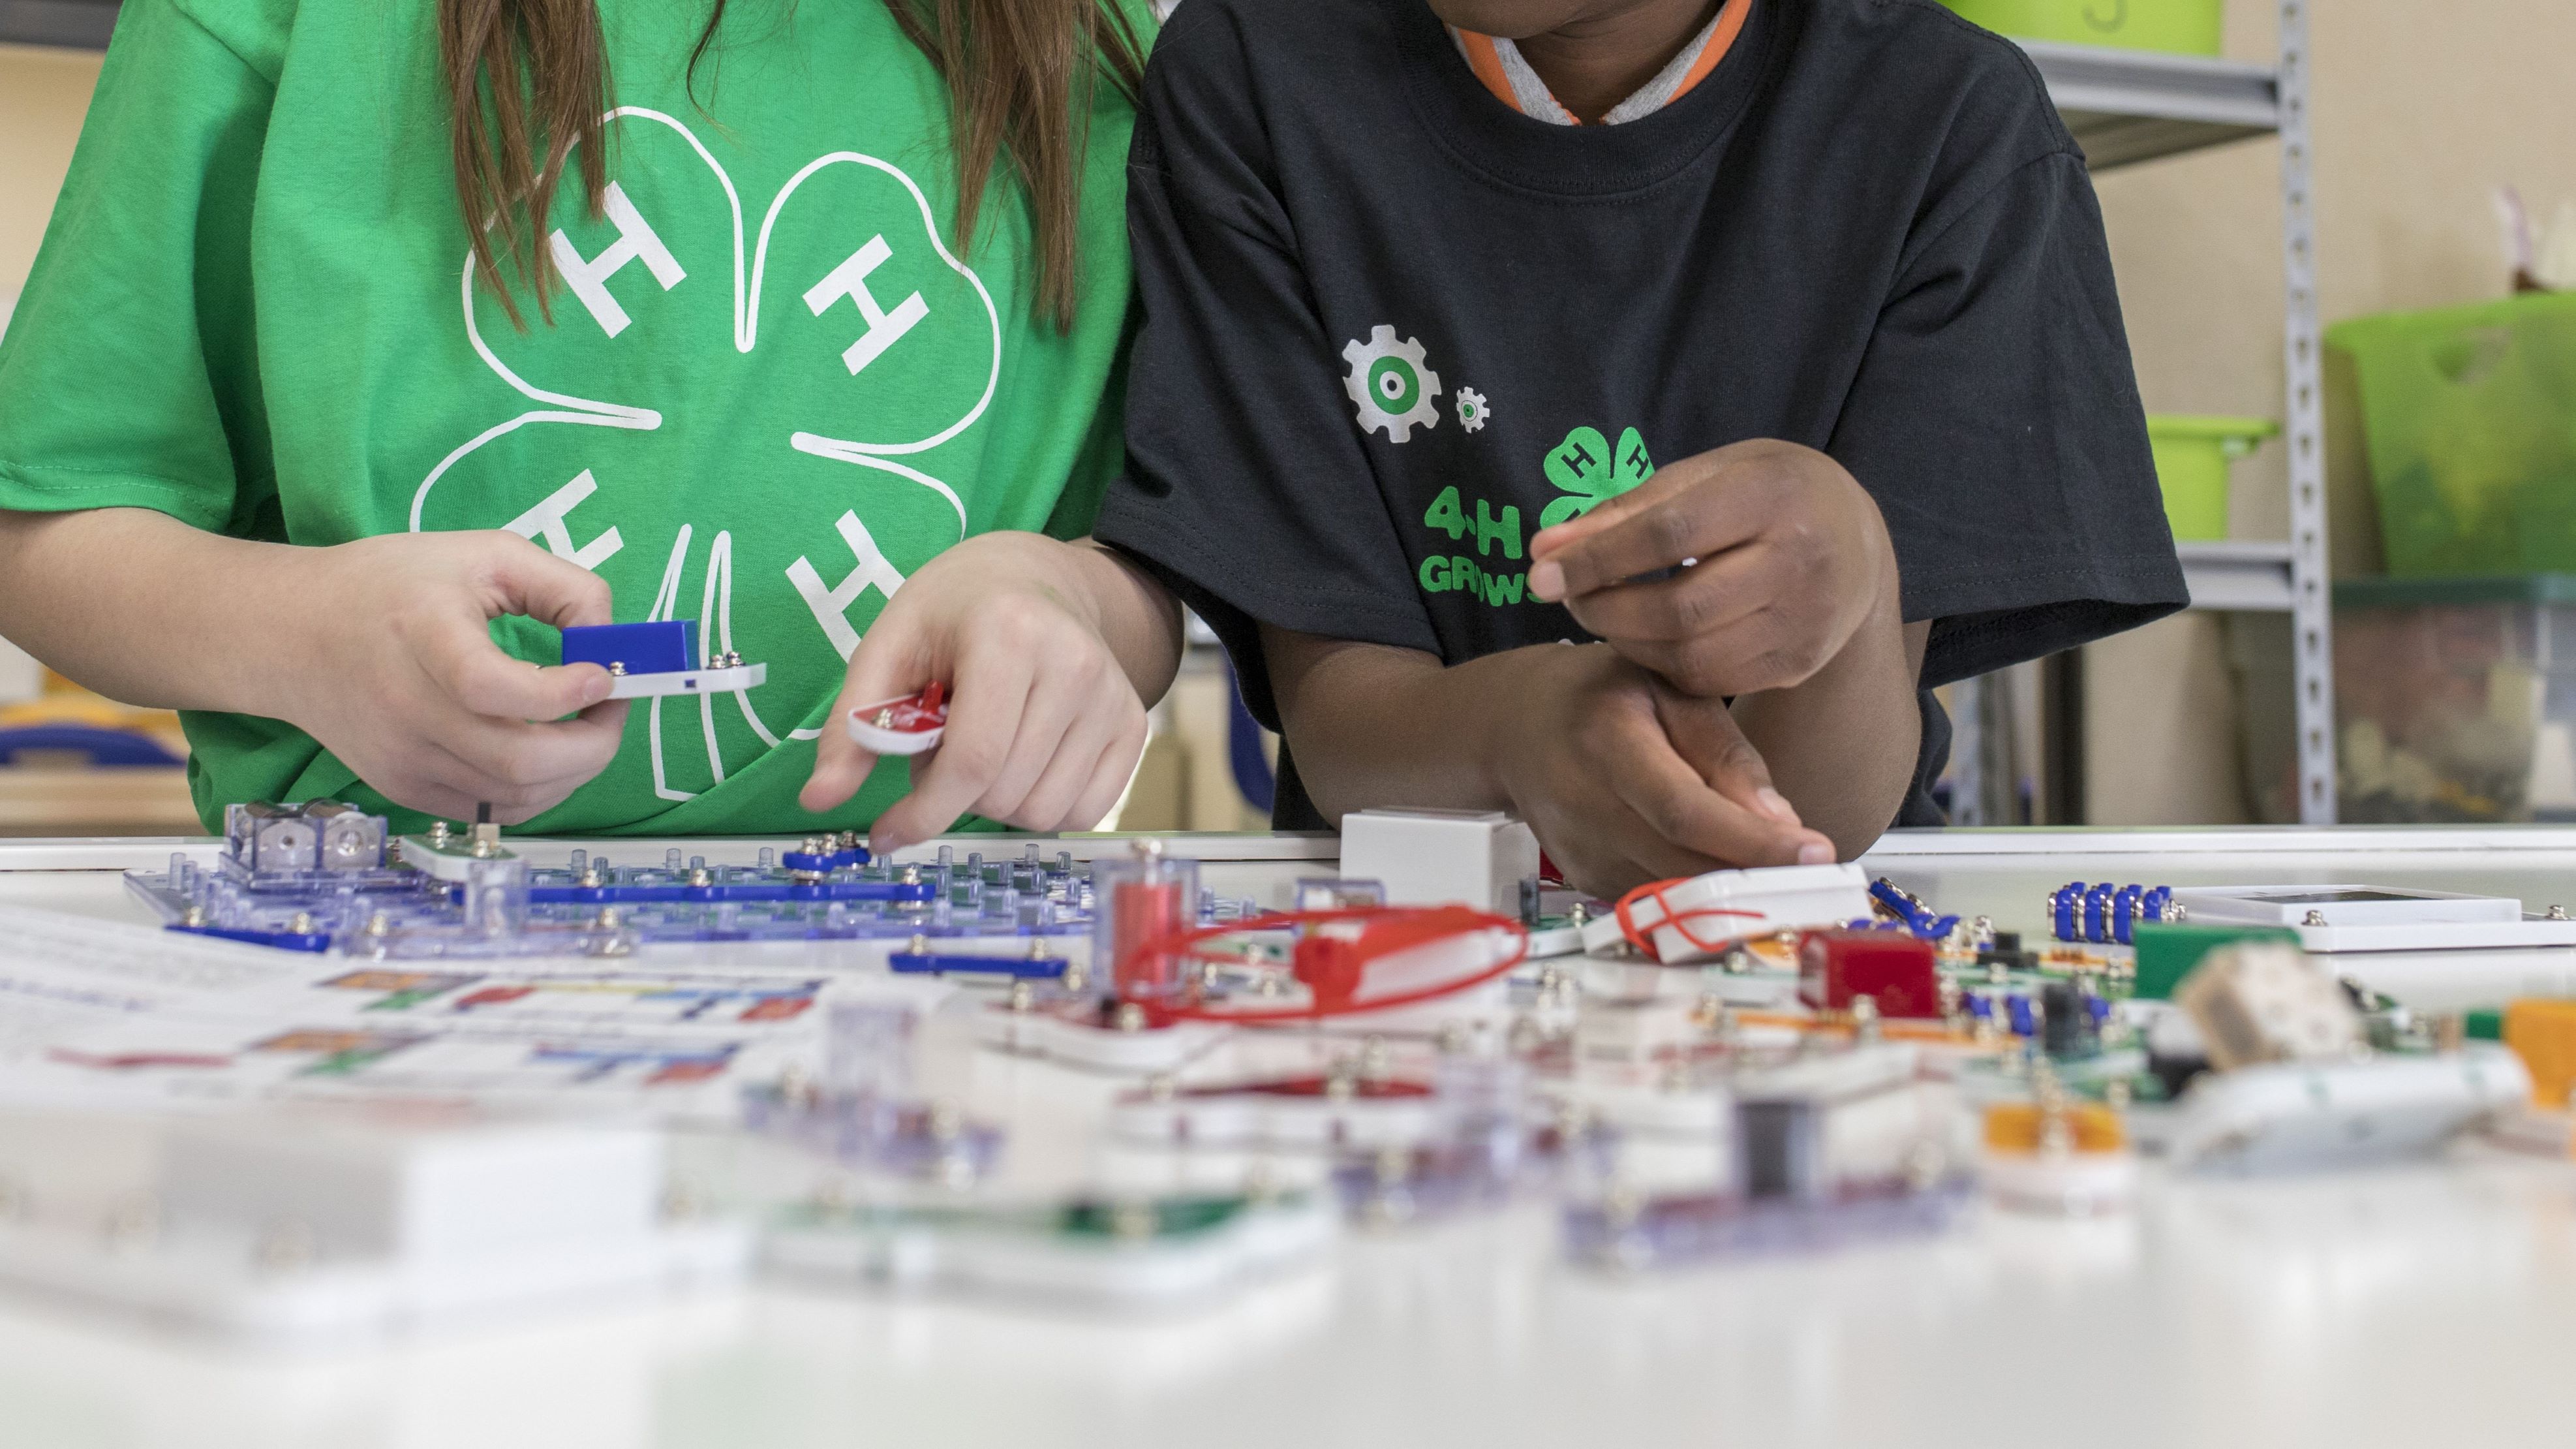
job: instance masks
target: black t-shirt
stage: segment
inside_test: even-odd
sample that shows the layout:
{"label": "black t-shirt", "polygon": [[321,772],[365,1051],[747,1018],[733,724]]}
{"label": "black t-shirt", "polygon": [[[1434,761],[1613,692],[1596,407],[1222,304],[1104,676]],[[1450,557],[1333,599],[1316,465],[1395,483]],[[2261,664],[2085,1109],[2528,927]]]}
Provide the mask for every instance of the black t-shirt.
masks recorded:
{"label": "black t-shirt", "polygon": [[[1130,220],[1142,321],[1131,364],[1127,474],[1109,490],[1095,533],[1158,571],[1224,638],[1255,716],[1277,723],[1257,624],[1430,652],[1449,662],[1585,634],[1567,611],[1526,595],[1528,536],[1642,480],[1655,465],[1749,438],[1785,439],[1830,453],[1871,492],[1895,541],[1904,618],[1929,621],[1923,756],[1898,824],[1940,823],[1926,789],[1946,759],[1949,727],[1927,687],[2074,646],[2167,614],[2187,598],[2158,491],[2096,204],[2083,160],[2023,52],[1928,0],[1755,0],[1737,41],[1700,84],[1655,114],[1613,127],[1562,127],[1521,115],[1483,88],[1423,0],[1186,0],[1162,34],[1148,71],[1130,166]],[[1274,817],[1282,828],[1321,826],[1289,764]]]}

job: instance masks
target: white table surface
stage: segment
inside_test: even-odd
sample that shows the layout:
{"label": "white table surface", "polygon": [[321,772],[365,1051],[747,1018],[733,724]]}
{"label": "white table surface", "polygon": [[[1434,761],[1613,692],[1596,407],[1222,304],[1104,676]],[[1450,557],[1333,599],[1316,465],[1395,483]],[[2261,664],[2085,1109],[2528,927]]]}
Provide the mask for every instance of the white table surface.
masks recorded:
{"label": "white table surface", "polygon": [[[805,1293],[778,1288],[545,1319],[428,1341],[293,1355],[248,1353],[55,1307],[0,1299],[0,1447],[240,1446],[263,1449],[941,1445],[1782,1444],[2315,1445],[2546,1444],[2568,1437],[2559,1380],[2576,1351],[2576,1168],[2469,1146],[2440,1164],[2265,1184],[2153,1179],[2136,1213],[2072,1223],[1984,1211],[1936,1240],[1622,1282],[1559,1263],[1543,1210],[1346,1243],[1326,1267],[1216,1306],[1167,1316],[1099,1317],[952,1300]],[[2354,881],[2576,899],[2576,829],[2469,831],[1963,832],[1892,836],[1868,863],[1942,905],[2031,928],[2044,890],[2072,878],[2169,883]],[[168,843],[0,844],[0,901],[128,916],[114,870],[165,858]],[[1314,871],[1286,861],[1229,868],[1230,890]]]}

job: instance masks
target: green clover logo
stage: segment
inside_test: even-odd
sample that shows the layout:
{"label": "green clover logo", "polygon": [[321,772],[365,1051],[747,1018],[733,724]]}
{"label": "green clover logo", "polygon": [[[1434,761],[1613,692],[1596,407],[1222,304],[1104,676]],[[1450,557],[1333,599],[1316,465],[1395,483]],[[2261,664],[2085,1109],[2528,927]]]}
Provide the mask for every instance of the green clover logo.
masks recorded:
{"label": "green clover logo", "polygon": [[1542,468],[1548,480],[1567,495],[1551,502],[1540,516],[1540,528],[1552,527],[1583,515],[1600,503],[1634,489],[1652,476],[1654,468],[1640,433],[1633,427],[1623,430],[1615,451],[1598,429],[1581,425],[1548,453]]}

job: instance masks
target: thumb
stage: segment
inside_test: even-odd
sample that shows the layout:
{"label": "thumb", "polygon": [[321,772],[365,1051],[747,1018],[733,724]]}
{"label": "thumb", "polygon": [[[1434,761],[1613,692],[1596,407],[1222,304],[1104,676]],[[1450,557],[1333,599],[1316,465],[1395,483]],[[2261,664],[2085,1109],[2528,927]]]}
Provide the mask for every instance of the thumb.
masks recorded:
{"label": "thumb", "polygon": [[521,615],[561,628],[602,625],[614,622],[611,587],[599,576],[514,533],[496,530],[484,573],[488,616]]}
{"label": "thumb", "polygon": [[[1757,815],[1779,823],[1795,836],[1801,863],[1825,863],[1835,858],[1832,844],[1822,833],[1805,828],[1795,806],[1776,788],[1766,761],[1747,738],[1723,701],[1685,695],[1658,681],[1654,688],[1658,718],[1674,748],[1718,794]],[[1807,858],[1820,848],[1823,853],[1811,861]]]}
{"label": "thumb", "polygon": [[858,791],[875,767],[879,756],[851,737],[847,721],[852,710],[916,692],[932,681],[931,661],[903,611],[890,604],[862,639],[848,662],[843,686],[823,724],[817,743],[815,768],[798,796],[801,807],[818,815],[840,806]]}
{"label": "thumb", "polygon": [[1530,556],[1535,562],[1603,531],[1641,511],[1681,485],[1684,470],[1679,464],[1661,470],[1637,487],[1602,501],[1573,519],[1539,531],[1530,539]]}

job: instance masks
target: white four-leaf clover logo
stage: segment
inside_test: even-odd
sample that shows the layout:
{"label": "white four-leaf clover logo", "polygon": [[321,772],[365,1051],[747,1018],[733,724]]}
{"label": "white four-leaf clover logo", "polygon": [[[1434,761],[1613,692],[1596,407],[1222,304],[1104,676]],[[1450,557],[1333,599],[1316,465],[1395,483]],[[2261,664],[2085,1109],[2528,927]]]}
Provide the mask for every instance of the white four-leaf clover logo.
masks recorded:
{"label": "white four-leaf clover logo", "polygon": [[965,436],[992,405],[1003,368],[998,310],[981,278],[947,249],[928,197],[899,166],[852,150],[816,156],[780,180],[751,232],[734,178],[687,125],[657,111],[625,106],[608,115],[618,159],[600,220],[567,203],[547,244],[563,285],[551,324],[517,329],[465,266],[458,286],[472,348],[523,404],[465,439],[421,479],[410,508],[413,530],[506,527],[609,579],[623,618],[697,618],[702,650],[738,652],[772,666],[761,696],[698,701],[702,766],[694,747],[666,754],[661,701],[646,710],[653,788],[663,799],[683,800],[790,737],[812,738],[864,626],[912,570],[968,532],[970,504],[922,458]]}

